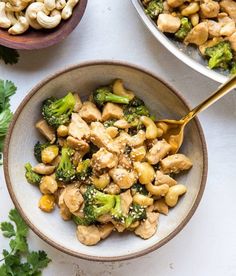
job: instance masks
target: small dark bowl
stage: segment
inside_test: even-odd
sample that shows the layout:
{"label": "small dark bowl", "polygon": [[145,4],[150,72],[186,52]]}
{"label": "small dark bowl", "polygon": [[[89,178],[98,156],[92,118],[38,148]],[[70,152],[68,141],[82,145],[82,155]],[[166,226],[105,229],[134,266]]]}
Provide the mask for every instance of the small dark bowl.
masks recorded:
{"label": "small dark bowl", "polygon": [[10,48],[17,49],[31,50],[45,48],[56,44],[66,38],[73,30],[79,23],[84,13],[87,4],[87,0],[80,0],[78,4],[74,8],[72,16],[67,20],[63,20],[56,28],[48,30],[35,30],[31,28],[27,31],[21,35],[16,36],[14,35],[10,35],[5,29],[0,29],[0,45],[2,45]]}

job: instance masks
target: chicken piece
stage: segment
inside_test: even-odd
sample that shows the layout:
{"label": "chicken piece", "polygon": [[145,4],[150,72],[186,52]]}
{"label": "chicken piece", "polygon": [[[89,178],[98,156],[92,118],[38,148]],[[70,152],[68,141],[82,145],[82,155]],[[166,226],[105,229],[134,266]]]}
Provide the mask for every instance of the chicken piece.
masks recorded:
{"label": "chicken piece", "polygon": [[109,214],[105,214],[97,218],[97,221],[103,224],[107,223],[112,221],[112,216]]}
{"label": "chicken piece", "polygon": [[85,101],[82,106],[79,112],[79,114],[81,117],[83,119],[88,123],[95,121],[100,121],[101,119],[101,113],[94,103],[93,103],[89,101]]}
{"label": "chicken piece", "polygon": [[231,45],[231,47],[235,52],[236,50],[236,32],[234,32],[228,39]]}
{"label": "chicken piece", "polygon": [[69,125],[68,134],[71,136],[80,140],[84,139],[82,138],[88,139],[90,135],[90,129],[86,122],[81,118],[79,114],[75,113],[72,113],[71,119],[71,123]]}
{"label": "chicken piece", "polygon": [[68,136],[66,140],[69,147],[79,151],[87,153],[88,152],[90,148],[88,143],[86,141],[77,139],[72,136]]}
{"label": "chicken piece", "polygon": [[48,125],[46,121],[42,119],[43,120],[38,121],[35,126],[36,126],[36,130],[37,128],[41,134],[48,140],[51,142],[49,143],[54,143],[56,139],[56,136],[55,131],[52,127]]}
{"label": "chicken piece", "polygon": [[[213,38],[221,36],[220,35],[221,25],[220,23],[213,20],[207,20],[205,21],[207,24],[209,35],[209,36],[213,37]],[[207,40],[207,42],[205,44],[209,42]]]}
{"label": "chicken piece", "polygon": [[205,55],[206,48],[215,46],[217,44],[221,41],[223,41],[223,38],[221,37],[215,37],[211,40],[208,40],[207,42],[202,45],[199,46],[199,49],[202,55]]}
{"label": "chicken piece", "polygon": [[135,173],[133,171],[129,172],[129,171],[123,168],[115,168],[111,170],[110,169],[109,173],[112,178],[114,182],[115,183],[122,189],[127,189],[131,187],[136,181],[137,177]]}
{"label": "chicken piece", "polygon": [[94,169],[98,171],[99,171],[106,168],[110,169],[116,167],[118,163],[118,158],[115,154],[108,151],[104,148],[100,148],[97,152],[93,154],[91,161],[91,164]]}
{"label": "chicken piece", "polygon": [[78,211],[78,210],[81,206],[84,200],[83,201],[83,197],[80,192],[79,188],[72,184],[73,185],[69,185],[65,188],[64,195],[64,202],[69,209],[70,212],[72,213]]}
{"label": "chicken piece", "polygon": [[119,105],[112,103],[108,103],[110,102],[106,103],[103,109],[102,116],[102,121],[105,121],[111,119],[120,119],[124,116],[123,111],[123,110]]}
{"label": "chicken piece", "polygon": [[123,131],[119,133],[121,134],[115,138],[113,143],[112,146],[116,148],[117,152],[120,153],[124,152],[127,144],[130,138],[129,134]]}
{"label": "chicken piece", "polygon": [[129,209],[131,205],[133,200],[130,190],[127,190],[127,191],[120,194],[121,202],[121,206],[122,212],[125,216],[126,215],[129,213]]}
{"label": "chicken piece", "polygon": [[147,212],[147,218],[146,220],[141,222],[139,226],[135,229],[134,233],[144,239],[147,239],[151,237],[155,234],[157,230],[157,226],[159,217],[159,213],[149,212]]}
{"label": "chicken piece", "polygon": [[53,194],[57,191],[58,187],[57,181],[55,179],[55,175],[52,175],[48,176],[43,176],[40,182],[40,183],[39,187],[42,194]]}
{"label": "chicken piece", "polygon": [[137,147],[143,145],[144,142],[146,138],[146,134],[144,130],[139,130],[137,134],[129,137],[129,138],[128,142],[129,146],[133,147]]}
{"label": "chicken piece", "polygon": [[112,232],[114,228],[114,225],[112,223],[108,223],[103,225],[102,225],[98,227],[100,234],[100,238],[102,239],[106,239]]}
{"label": "chicken piece", "polygon": [[116,184],[112,182],[111,183],[107,185],[105,189],[103,191],[108,194],[116,195],[120,193],[121,190],[119,186]]}
{"label": "chicken piece", "polygon": [[130,170],[128,169],[132,169],[132,163],[128,156],[124,155],[125,154],[120,154],[119,156],[118,165],[124,168]]}
{"label": "chicken piece", "polygon": [[175,155],[171,155],[160,161],[161,170],[162,172],[167,174],[172,173],[178,173],[183,170],[187,170],[191,168],[192,167],[192,163],[190,159],[183,154],[173,154]]}
{"label": "chicken piece", "polygon": [[157,25],[159,30],[163,32],[172,33],[174,33],[180,28],[181,22],[179,18],[169,14],[160,14],[157,21]]}
{"label": "chicken piece", "polygon": [[208,37],[208,26],[206,22],[202,22],[197,25],[189,32],[184,41],[185,44],[189,44],[190,43],[198,45],[202,45],[203,44],[207,41]]}
{"label": "chicken piece", "polygon": [[184,0],[167,0],[167,2],[168,6],[169,6],[173,8],[179,7],[186,1]]}
{"label": "chicken piece", "polygon": [[119,119],[121,120],[117,120],[114,124],[114,126],[120,129],[125,129],[130,128],[130,124],[124,119]]}
{"label": "chicken piece", "polygon": [[55,169],[55,166],[48,165],[42,164],[44,163],[40,163],[38,164],[34,167],[33,168],[32,170],[37,173],[43,175],[49,175],[53,173]]}
{"label": "chicken piece", "polygon": [[108,135],[113,139],[114,138],[118,135],[119,132],[117,127],[111,126],[109,128],[108,126],[105,130]]}
{"label": "chicken piece", "polygon": [[234,20],[235,23],[236,21],[236,2],[231,0],[222,0],[224,1],[220,1],[220,4],[221,10],[225,11],[229,16],[230,17]]}
{"label": "chicken piece", "polygon": [[156,201],[155,200],[153,207],[154,205],[153,211],[156,211],[162,214],[167,215],[169,211],[169,207],[168,206],[165,202],[165,200],[166,199],[162,198],[160,199]]}
{"label": "chicken piece", "polygon": [[220,26],[221,24],[220,35],[223,36],[230,36],[236,31],[235,26],[235,21],[228,17],[229,16],[223,16],[225,17],[221,17],[218,19]]}
{"label": "chicken piece", "polygon": [[99,122],[92,122],[91,125],[91,136],[90,138],[91,142],[100,148],[104,147],[105,148],[110,151],[113,152],[119,153],[120,151],[118,145],[117,146],[114,142],[113,144],[113,140],[107,132],[103,124]]}
{"label": "chicken piece", "polygon": [[164,173],[160,171],[156,171],[155,184],[155,185],[159,186],[157,185],[161,185],[166,184],[170,186],[170,187],[177,184],[177,181],[168,175],[162,174]]}
{"label": "chicken piece", "polygon": [[78,94],[76,93],[74,94],[73,94],[75,99],[75,103],[76,101],[74,108],[74,110],[73,111],[78,113],[82,106],[82,102]]}
{"label": "chicken piece", "polygon": [[113,219],[111,220],[113,221],[111,221],[115,228],[119,233],[124,232],[126,228],[125,227],[123,224]]}
{"label": "chicken piece", "polygon": [[164,140],[159,141],[155,144],[154,145],[149,151],[146,155],[146,158],[149,163],[153,165],[156,164],[168,154],[171,149],[171,145],[169,144],[163,139]]}
{"label": "chicken piece", "polygon": [[58,203],[58,205],[60,209],[60,214],[64,221],[65,219],[66,221],[71,219],[71,213],[69,209],[65,203],[64,200],[65,189],[63,189],[59,196]]}
{"label": "chicken piece", "polygon": [[98,227],[94,226],[96,225],[87,226],[79,225],[77,228],[77,232],[76,232],[78,240],[83,244],[86,245],[93,245],[97,244],[100,240],[100,233]]}
{"label": "chicken piece", "polygon": [[130,151],[130,156],[132,160],[132,161],[136,162],[140,162],[143,161],[144,157],[145,159],[146,153],[146,147],[144,146],[138,146],[140,147],[133,148],[131,152]]}
{"label": "chicken piece", "polygon": [[203,2],[200,6],[201,12],[203,16],[203,17],[208,18],[213,18],[218,16],[220,10],[220,6],[218,2],[210,0],[204,0],[204,4]]}

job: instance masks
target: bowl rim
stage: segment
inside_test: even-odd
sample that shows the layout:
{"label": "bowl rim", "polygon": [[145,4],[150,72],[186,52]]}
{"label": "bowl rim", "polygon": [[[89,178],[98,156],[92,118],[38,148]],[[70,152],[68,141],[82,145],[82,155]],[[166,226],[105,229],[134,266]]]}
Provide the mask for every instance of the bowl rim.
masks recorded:
{"label": "bowl rim", "polygon": [[196,61],[187,55],[178,48],[169,40],[167,36],[158,30],[158,29],[152,21],[145,13],[142,5],[140,1],[141,0],[131,0],[131,1],[133,5],[140,17],[142,21],[147,28],[152,34],[167,50],[181,61],[199,73],[217,82],[222,83],[226,82],[228,79],[228,77],[221,74],[212,70]]}
{"label": "bowl rim", "polygon": [[[51,39],[47,40],[42,39],[39,41],[35,41],[29,37],[29,41],[28,39],[21,41],[14,41],[14,36],[7,35],[9,36],[5,37],[2,37],[0,32],[0,45],[14,49],[21,50],[36,50],[46,48],[54,45],[59,43],[65,39],[77,26],[80,22],[83,17],[85,11],[87,6],[88,0],[79,0],[79,1],[75,7],[72,15],[68,20],[64,20],[63,24],[64,25],[60,27],[60,25],[57,27],[50,30],[55,31],[55,36],[50,38]],[[62,32],[56,32],[61,29],[59,28],[64,28]],[[17,37],[24,37],[24,34],[22,34]],[[36,30],[32,29],[33,32],[37,32],[39,30]],[[1,29],[2,33],[7,30]],[[12,40],[7,38],[12,37]],[[47,35],[47,33],[45,33],[45,38]]]}
{"label": "bowl rim", "polygon": [[207,149],[205,139],[201,125],[197,117],[193,119],[195,122],[199,133],[203,155],[203,169],[201,182],[199,191],[192,207],[180,224],[170,234],[160,241],[149,247],[138,252],[112,257],[102,257],[83,254],[69,249],[50,239],[38,230],[37,226],[33,225],[24,212],[19,203],[13,191],[10,179],[9,170],[8,158],[9,144],[12,134],[15,125],[21,112],[27,104],[28,102],[38,91],[42,87],[52,80],[67,72],[77,69],[90,66],[103,65],[124,66],[144,73],[160,82],[173,92],[183,103],[190,111],[189,106],[184,98],[174,88],[161,78],[149,71],[141,67],[128,62],[103,60],[96,60],[94,61],[84,62],[79,64],[70,66],[51,75],[41,81],[35,86],[29,92],[22,101],[15,112],[7,133],[5,140],[3,156],[4,156],[3,168],[7,187],[11,198],[17,210],[34,233],[38,235],[40,238],[53,247],[69,255],[91,261],[101,261],[105,262],[114,261],[119,261],[131,259],[139,257],[151,252],[161,247],[177,235],[184,227],[194,214],[200,202],[205,188],[207,177],[208,166]]}

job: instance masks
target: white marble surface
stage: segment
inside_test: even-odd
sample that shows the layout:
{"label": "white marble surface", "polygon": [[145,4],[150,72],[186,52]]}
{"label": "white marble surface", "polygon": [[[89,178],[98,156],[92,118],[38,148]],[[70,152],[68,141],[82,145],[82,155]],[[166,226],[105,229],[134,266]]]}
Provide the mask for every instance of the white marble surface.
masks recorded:
{"label": "white marble surface", "polygon": [[[209,173],[205,193],[198,209],[188,225],[171,241],[157,251],[137,259],[113,263],[96,263],[78,259],[66,255],[47,245],[34,234],[30,232],[30,247],[46,250],[53,261],[44,272],[44,276],[62,276],[133,275],[137,276],[150,275],[167,276],[171,275],[192,276],[222,276],[236,276],[236,237],[235,233],[236,225],[236,186],[235,182],[236,130],[236,95],[232,93],[203,113],[200,117],[207,141],[209,157]],[[12,100],[14,110],[30,89],[47,75],[72,64],[95,59],[109,59],[127,61],[140,65],[152,71],[177,88],[188,100],[192,107],[210,94],[219,85],[204,77],[187,67],[170,54],[156,41],[142,24],[129,0],[89,0],[85,15],[77,28],[65,41],[58,45],[44,50],[28,52],[20,51],[21,61],[15,66],[0,65],[0,78],[13,80],[18,87],[18,91]],[[9,210],[13,206],[6,188],[2,171],[0,171],[0,221],[6,218]],[[0,251],[7,245],[6,241],[0,236]]]}

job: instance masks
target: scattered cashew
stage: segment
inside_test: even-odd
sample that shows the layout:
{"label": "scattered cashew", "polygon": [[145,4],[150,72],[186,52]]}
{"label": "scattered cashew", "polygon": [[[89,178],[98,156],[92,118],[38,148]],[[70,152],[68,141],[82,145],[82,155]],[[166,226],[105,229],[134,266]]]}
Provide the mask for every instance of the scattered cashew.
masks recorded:
{"label": "scattered cashew", "polygon": [[123,81],[119,79],[115,80],[115,81],[113,85],[113,93],[120,96],[125,96],[129,98],[130,100],[134,98],[134,93],[131,91],[126,90],[124,86],[123,85]]}
{"label": "scattered cashew", "polygon": [[55,28],[61,21],[61,15],[59,11],[55,10],[51,13],[51,15],[50,16],[46,15],[43,11],[39,11],[37,14],[37,20],[38,22],[43,28],[48,29]]}
{"label": "scattered cashew", "polygon": [[4,28],[8,28],[12,25],[11,20],[7,17],[6,12],[6,4],[4,2],[0,2],[0,27]]}
{"label": "scattered cashew", "polygon": [[179,196],[184,195],[182,194],[186,193],[187,189],[184,185],[180,184],[178,184],[169,188],[169,190],[165,196],[165,201],[168,206],[173,207],[177,204]]}
{"label": "scattered cashew", "polygon": [[12,26],[8,31],[10,34],[16,35],[24,33],[29,27],[29,24],[26,18],[27,17],[21,16],[20,16],[17,23]]}
{"label": "scattered cashew", "polygon": [[134,162],[134,164],[133,165],[138,174],[139,182],[142,184],[147,184],[152,182],[155,176],[155,172],[153,168],[149,163],[145,162]]}
{"label": "scattered cashew", "polygon": [[148,192],[150,192],[152,195],[157,196],[165,196],[167,193],[169,189],[169,185],[165,184],[164,184],[157,186],[156,186],[151,183],[149,183],[145,185],[146,188]]}
{"label": "scattered cashew", "polygon": [[140,121],[141,119],[141,122],[145,125],[146,129],[146,139],[154,139],[161,136],[164,133],[158,129],[154,121],[150,118],[145,116],[141,116]]}
{"label": "scattered cashew", "polygon": [[94,186],[98,189],[104,189],[110,182],[110,177],[108,173],[106,173],[99,176],[100,177],[93,176],[92,178],[92,182]]}
{"label": "scattered cashew", "polygon": [[80,0],[68,0],[68,1],[62,11],[61,15],[62,19],[66,20],[67,19],[70,17],[71,17],[73,9],[75,6],[79,1]]}
{"label": "scattered cashew", "polygon": [[153,198],[151,198],[147,196],[137,193],[136,193],[133,198],[133,203],[134,203],[138,204],[142,206],[149,206],[153,205]]}

